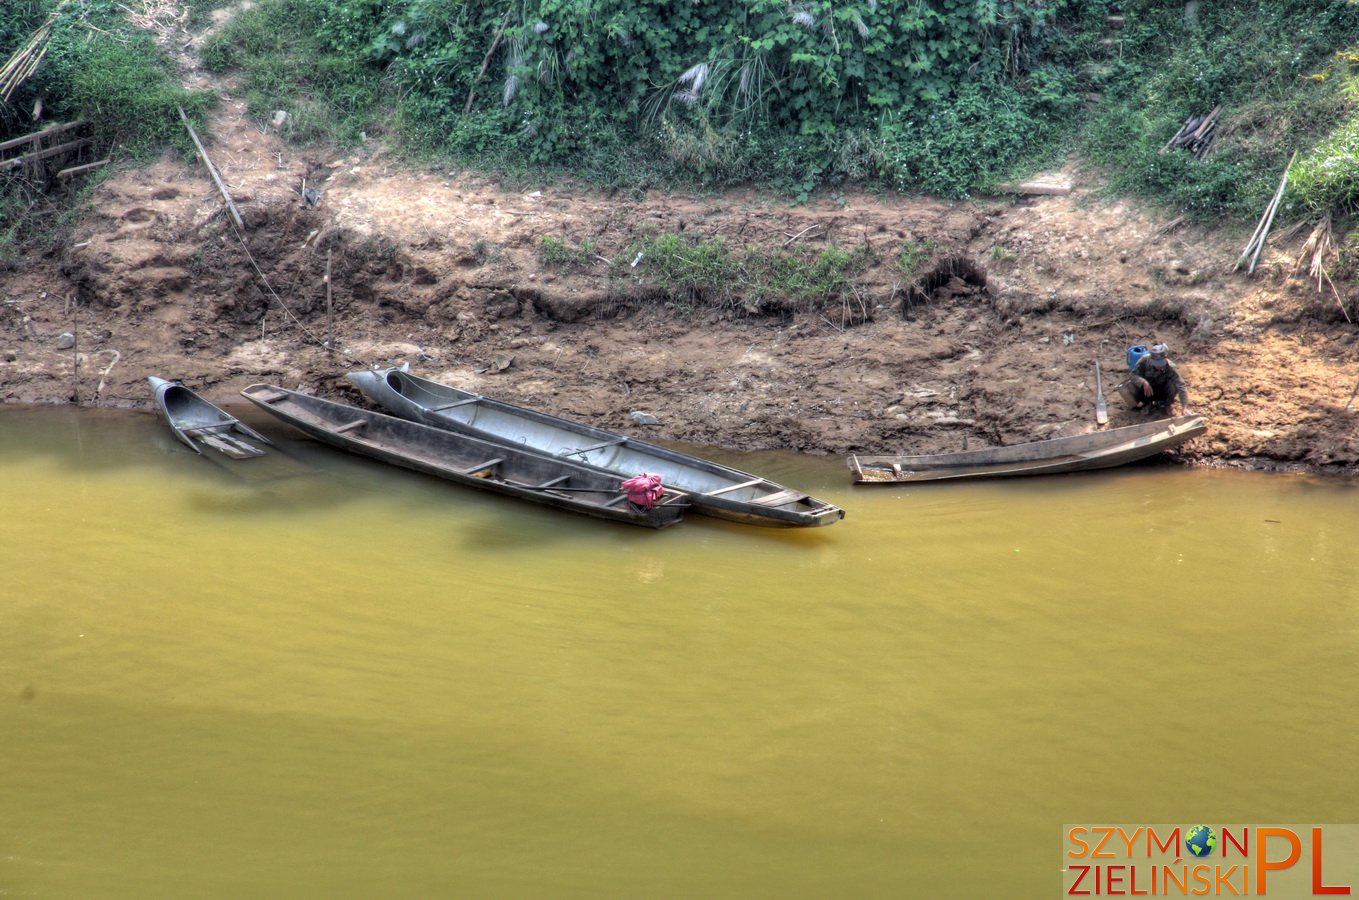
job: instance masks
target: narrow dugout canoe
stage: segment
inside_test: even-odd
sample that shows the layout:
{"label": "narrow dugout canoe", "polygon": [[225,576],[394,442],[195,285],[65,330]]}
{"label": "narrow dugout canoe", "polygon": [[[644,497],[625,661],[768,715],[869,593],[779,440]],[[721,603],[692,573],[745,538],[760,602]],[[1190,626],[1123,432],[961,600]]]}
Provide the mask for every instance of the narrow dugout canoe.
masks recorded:
{"label": "narrow dugout canoe", "polygon": [[699,457],[609,431],[472,393],[398,369],[354,371],[347,376],[369,400],[398,416],[435,427],[479,437],[559,459],[571,459],[623,478],[646,472],[661,475],[664,484],[686,493],[691,509],[697,513],[753,525],[781,527],[825,526],[841,520],[845,513],[839,507],[773,481]]}
{"label": "narrow dugout canoe", "polygon": [[268,445],[271,441],[180,383],[149,375],[148,381],[153,391],[158,408],[175,436],[197,453],[202,453],[203,447],[209,447],[235,459],[253,458],[264,455],[265,451],[241,439],[238,434]]}
{"label": "narrow dugout canoe", "polygon": [[1188,415],[1073,436],[1000,447],[933,455],[851,456],[847,462],[856,484],[895,484],[950,479],[1054,474],[1112,468],[1147,458],[1177,446],[1206,431],[1206,425],[1200,416]]}
{"label": "narrow dugout canoe", "polygon": [[449,480],[458,484],[608,520],[656,528],[678,523],[686,508],[683,494],[668,489],[655,507],[646,510],[632,504],[617,477],[568,461],[550,458],[441,429],[266,384],[253,384],[240,393],[266,412],[319,441],[347,451]]}

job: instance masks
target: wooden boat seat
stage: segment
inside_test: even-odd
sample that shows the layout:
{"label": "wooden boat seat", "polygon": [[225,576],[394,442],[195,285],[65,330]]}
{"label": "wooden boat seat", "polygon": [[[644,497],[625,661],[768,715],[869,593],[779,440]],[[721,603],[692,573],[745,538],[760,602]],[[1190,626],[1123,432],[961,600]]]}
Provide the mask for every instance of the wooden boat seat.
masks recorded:
{"label": "wooden boat seat", "polygon": [[807,495],[803,492],[791,489],[787,489],[762,497],[753,498],[752,502],[757,503],[762,506],[779,506],[789,502],[799,500]]}
{"label": "wooden boat seat", "polygon": [[355,430],[367,424],[367,420],[355,420],[339,426],[334,429],[334,433],[344,433]]}
{"label": "wooden boat seat", "polygon": [[711,491],[703,492],[703,496],[711,497],[723,494],[740,489],[751,487],[766,482],[765,478],[756,478],[749,481],[728,486]]}
{"label": "wooden boat seat", "polygon": [[204,432],[200,438],[205,445],[213,448],[232,458],[242,459],[264,455],[264,451],[224,432]]}
{"label": "wooden boat seat", "polygon": [[181,429],[183,434],[190,437],[211,433],[218,430],[225,430],[229,429],[233,426],[234,422],[219,422],[206,425],[190,427]]}
{"label": "wooden boat seat", "polygon": [[547,489],[559,484],[570,479],[573,476],[569,474],[557,477],[538,485],[534,485],[534,489]]}
{"label": "wooden boat seat", "polygon": [[473,475],[491,469],[504,461],[503,458],[496,458],[481,464],[462,470],[462,474],[467,475]]}
{"label": "wooden boat seat", "polygon": [[287,398],[288,394],[280,391],[265,393],[252,393],[250,396],[264,403],[274,403],[280,400]]}
{"label": "wooden boat seat", "polygon": [[446,404],[427,408],[427,412],[437,412],[446,410],[472,403],[480,401],[482,397],[470,397]]}

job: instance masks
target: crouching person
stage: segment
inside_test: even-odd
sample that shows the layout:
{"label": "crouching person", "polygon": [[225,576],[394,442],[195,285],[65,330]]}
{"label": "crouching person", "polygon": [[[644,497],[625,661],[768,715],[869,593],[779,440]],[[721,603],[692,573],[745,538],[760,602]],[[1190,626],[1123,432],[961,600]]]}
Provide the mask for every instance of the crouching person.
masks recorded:
{"label": "crouching person", "polygon": [[1121,389],[1134,409],[1142,409],[1149,415],[1169,415],[1174,401],[1178,399],[1182,414],[1189,414],[1187,391],[1185,384],[1177,368],[1168,358],[1168,348],[1163,342],[1150,347],[1150,352],[1139,358]]}

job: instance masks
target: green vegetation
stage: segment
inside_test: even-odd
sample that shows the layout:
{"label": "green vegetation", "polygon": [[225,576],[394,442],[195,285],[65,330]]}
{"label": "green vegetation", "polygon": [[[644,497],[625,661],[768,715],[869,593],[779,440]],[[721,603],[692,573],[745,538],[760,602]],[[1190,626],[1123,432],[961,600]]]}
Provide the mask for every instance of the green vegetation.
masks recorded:
{"label": "green vegetation", "polygon": [[751,247],[734,254],[721,239],[693,239],[667,232],[632,244],[614,262],[614,275],[626,277],[634,261],[645,261],[647,275],[681,312],[701,307],[742,308],[748,311],[786,312],[802,308],[819,308],[852,295],[857,278],[874,258],[868,244],[847,249],[836,245],[817,251],[788,248]]}
{"label": "green vegetation", "polygon": [[267,121],[277,109],[288,113],[282,132],[292,139],[303,143],[329,142],[347,146],[358,142],[366,131],[376,130],[381,70],[366,57],[366,47],[374,31],[382,27],[383,2],[331,2],[327,0],[267,0],[237,13],[202,49],[202,64],[211,71],[244,70],[244,93],[249,111],[257,120]]}
{"label": "green vegetation", "polygon": [[919,274],[921,268],[930,258],[935,248],[935,241],[928,239],[923,240],[913,240],[904,244],[898,254],[896,261],[897,269],[905,276],[909,278]]}
{"label": "green vegetation", "polygon": [[548,235],[543,237],[540,247],[540,257],[545,266],[569,268],[584,268],[599,260],[598,252],[594,244],[587,240],[575,247],[571,247],[567,243],[552,236]]}
{"label": "green vegetation", "polygon": [[[797,201],[848,185],[961,198],[1066,158],[1070,152],[1107,173],[1114,190],[1151,197],[1198,220],[1249,222],[1260,214],[1292,152],[1299,151],[1284,214],[1319,221],[1330,213],[1343,233],[1359,207],[1359,4],[1337,0],[1253,0],[1185,5],[1144,0],[762,0],[530,0],[510,6],[478,0],[261,0],[237,14],[202,50],[206,66],[241,77],[252,115],[261,121],[284,109],[292,139],[348,145],[381,131],[410,152],[514,175],[566,172],[601,185],[638,190],[658,184],[713,188],[752,181]],[[117,0],[11,0],[0,23],[0,53],[14,52],[56,10],[50,49],[39,70],[0,109],[0,139],[32,129],[27,110],[42,97],[50,120],[88,117],[101,147],[137,151],[184,140],[173,107],[198,111],[203,100],[179,89],[174,70],[126,20]],[[690,275],[709,270],[730,285],[734,260],[721,248],[681,241],[684,246],[644,248],[653,266],[679,258]],[[826,290],[822,275],[786,272],[772,259],[741,289],[804,296]],[[1203,158],[1165,145],[1187,119],[1220,108],[1213,143]],[[545,263],[578,266],[574,249],[543,243]],[[200,0],[191,12],[198,23],[223,0]],[[905,272],[919,264],[904,247],[898,266]],[[7,194],[0,209],[23,207]]]}
{"label": "green vegetation", "polygon": [[[159,52],[149,34],[128,27],[120,4],[105,0],[61,3],[56,0],[11,0],[0,18],[0,64],[23,51],[36,36],[44,38],[33,47],[37,63],[29,77],[14,84],[8,102],[0,102],[0,139],[35,131],[47,124],[84,119],[95,157],[108,156],[116,147],[118,157],[140,158],[173,144],[193,152],[176,107],[182,107],[191,115],[202,109],[207,99],[182,89],[175,66]],[[51,236],[21,217],[49,202],[42,184],[29,182],[21,173],[0,174],[0,263],[10,263],[19,235],[32,240]],[[70,218],[58,216],[44,231],[65,227]],[[81,190],[87,190],[98,175],[74,187],[78,204]]]}
{"label": "green vegetation", "polygon": [[[814,190],[850,184],[960,198],[1059,160],[1072,149],[1108,172],[1116,190],[1155,198],[1196,218],[1250,220],[1263,208],[1292,149],[1303,153],[1291,202],[1303,213],[1352,205],[1355,179],[1336,172],[1331,159],[1355,141],[1353,59],[1341,53],[1359,30],[1359,6],[1286,0],[1186,6],[1141,0],[982,0],[894,3],[871,0],[712,0],[699,6],[654,0],[539,0],[508,7],[479,0],[262,0],[213,40],[206,57],[218,69],[240,68],[248,78],[252,111],[263,119],[274,108],[290,110],[299,137],[351,141],[382,118],[413,152],[513,174],[561,170],[605,186],[761,184],[802,201]],[[1213,148],[1203,159],[1164,147],[1184,121],[1222,106]]]}

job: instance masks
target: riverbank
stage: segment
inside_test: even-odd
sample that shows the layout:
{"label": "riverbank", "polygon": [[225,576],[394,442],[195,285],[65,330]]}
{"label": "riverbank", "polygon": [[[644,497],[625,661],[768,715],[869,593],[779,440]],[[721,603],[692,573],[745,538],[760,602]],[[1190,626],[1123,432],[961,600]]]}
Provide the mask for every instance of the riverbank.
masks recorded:
{"label": "riverbank", "polygon": [[[342,377],[353,366],[409,363],[420,373],[519,403],[647,437],[744,450],[779,448],[808,453],[936,452],[1076,433],[1094,428],[1094,362],[1103,365],[1113,426],[1136,421],[1114,392],[1129,344],[1166,341],[1189,384],[1192,408],[1207,419],[1210,431],[1178,455],[1191,463],[1348,472],[1359,463],[1359,416],[1345,407],[1359,374],[1352,323],[1296,269],[1287,245],[1270,246],[1252,277],[1231,268],[1245,235],[1165,228],[1164,214],[1100,195],[1096,176],[1071,168],[1071,194],[981,199],[962,203],[889,195],[838,195],[797,206],[759,194],[610,196],[558,182],[507,187],[475,173],[416,171],[389,159],[380,146],[334,159],[289,147],[227,99],[208,143],[245,223],[238,230],[199,160],[168,157],[107,179],[69,241],[0,280],[8,338],[0,352],[4,402],[148,406],[147,374],[180,379],[218,401],[261,379],[357,401]],[[826,310],[775,311],[679,304],[659,290],[643,259],[635,268],[609,262],[638,240],[659,233],[721,240],[726,248],[863,249],[868,260],[851,300]],[[565,266],[544,258],[544,238],[594,254]],[[904,245],[929,250],[910,276],[898,264]],[[659,425],[636,425],[632,412],[654,415]]]}

